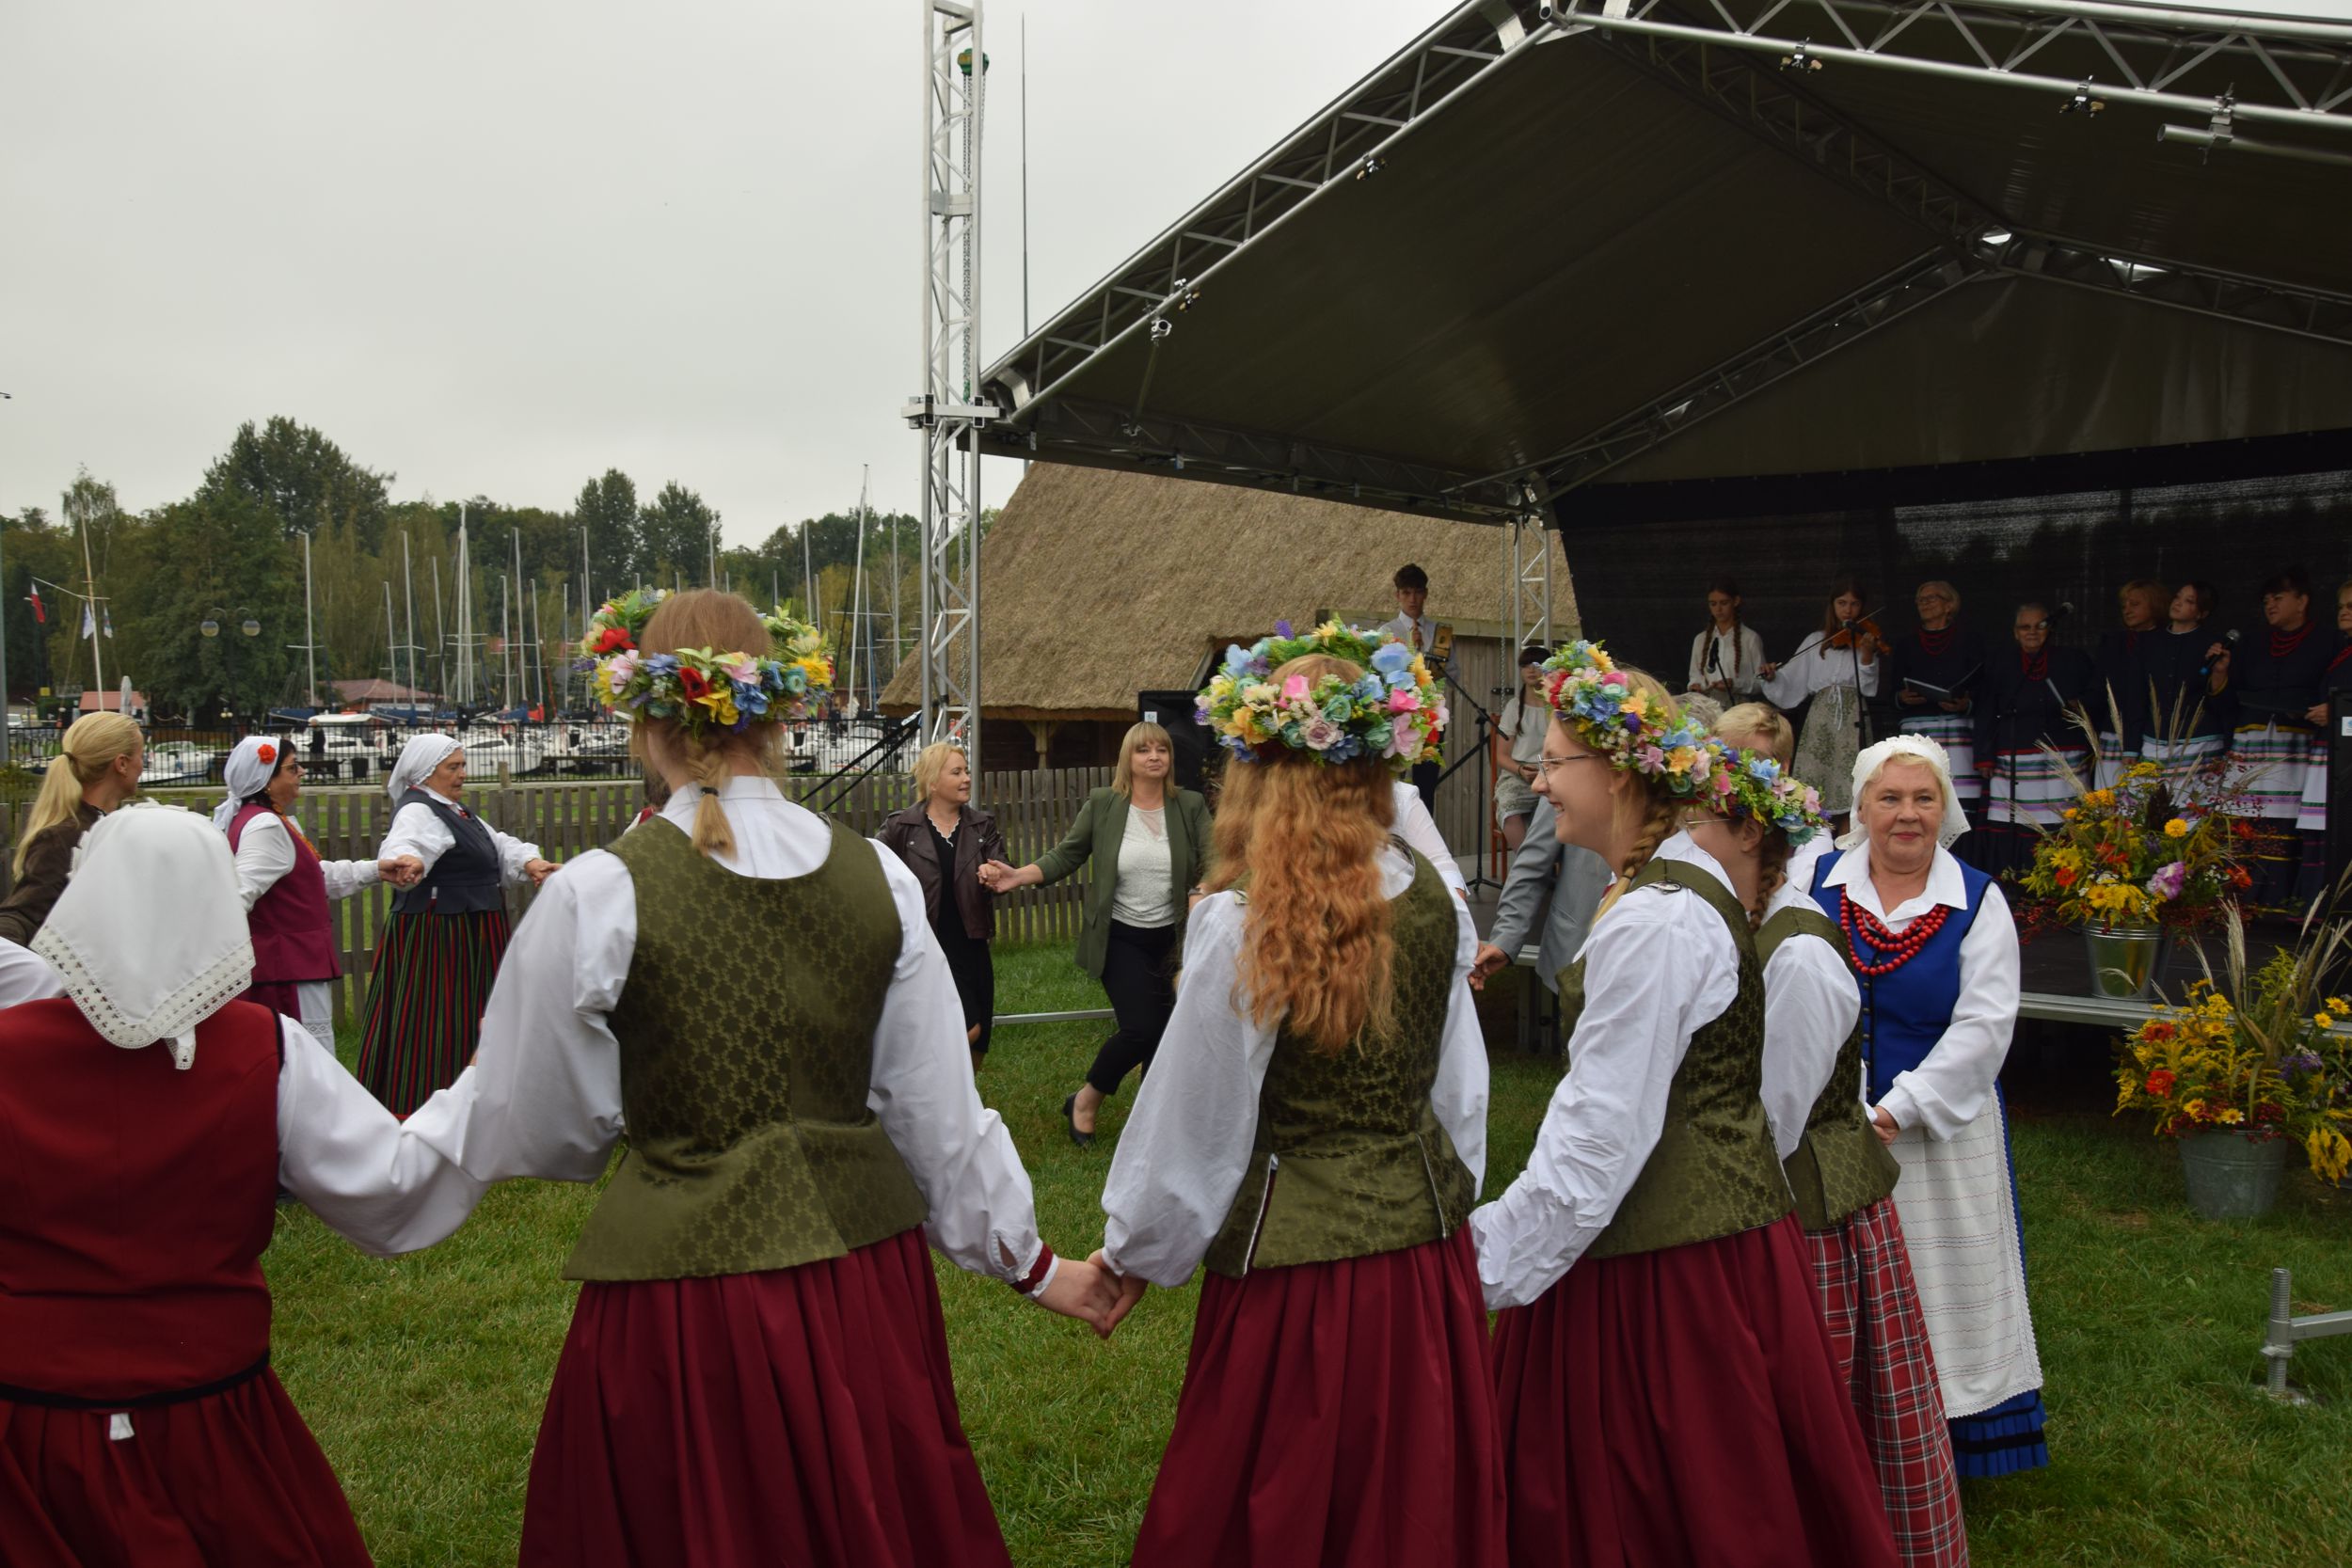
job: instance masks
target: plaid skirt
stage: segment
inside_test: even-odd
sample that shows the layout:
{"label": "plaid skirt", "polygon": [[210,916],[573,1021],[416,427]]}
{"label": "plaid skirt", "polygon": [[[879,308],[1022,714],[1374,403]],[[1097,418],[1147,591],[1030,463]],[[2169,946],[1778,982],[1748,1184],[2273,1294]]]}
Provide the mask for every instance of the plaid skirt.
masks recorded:
{"label": "plaid skirt", "polygon": [[1924,1315],[1892,1198],[1867,1206],[1829,1229],[1804,1232],[1817,1290],[1841,1379],[1851,1394],[1878,1479],[1900,1561],[1912,1568],[1964,1568],[1968,1560],[1965,1528],[1949,1433]]}
{"label": "plaid skirt", "polygon": [[1900,721],[1900,733],[1918,736],[1937,741],[1948,754],[1951,780],[1956,797],[1965,805],[1982,800],[1983,784],[1976,772],[1973,722],[1963,714],[1938,713],[1907,717]]}
{"label": "plaid skirt", "polygon": [[388,920],[374,955],[357,1076],[396,1116],[405,1117],[433,1094],[452,1084],[474,1056],[482,1020],[511,931],[509,917],[503,908],[463,914],[394,914]]}

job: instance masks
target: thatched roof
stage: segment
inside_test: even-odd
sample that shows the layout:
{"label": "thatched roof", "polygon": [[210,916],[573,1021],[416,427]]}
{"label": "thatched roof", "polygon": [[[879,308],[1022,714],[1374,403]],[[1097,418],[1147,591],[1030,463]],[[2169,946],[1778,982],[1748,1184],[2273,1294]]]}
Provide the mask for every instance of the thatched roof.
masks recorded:
{"label": "thatched roof", "polygon": [[[1040,463],[1031,468],[993,525],[980,553],[984,715],[1017,720],[1132,719],[1137,690],[1182,689],[1197,683],[1206,657],[1230,641],[1253,641],[1284,618],[1303,626],[1321,609],[1367,626],[1395,615],[1392,573],[1407,561],[1419,562],[1433,580],[1428,611],[1466,637],[1508,636],[1507,537],[1495,528],[1159,476]],[[919,668],[904,663],[881,700],[885,711],[908,712],[919,702]],[[1576,611],[1565,565],[1555,556],[1553,589],[1556,624],[1573,625]]]}

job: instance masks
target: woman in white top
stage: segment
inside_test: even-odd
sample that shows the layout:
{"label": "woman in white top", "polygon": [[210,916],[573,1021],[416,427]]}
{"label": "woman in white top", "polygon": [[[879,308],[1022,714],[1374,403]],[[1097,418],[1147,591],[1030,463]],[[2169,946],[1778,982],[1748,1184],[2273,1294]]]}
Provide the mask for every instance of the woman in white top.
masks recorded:
{"label": "woman in white top", "polygon": [[1865,604],[1861,584],[1850,579],[1839,584],[1827,604],[1822,629],[1808,634],[1788,661],[1762,666],[1764,697],[1786,710],[1811,702],[1798,744],[1793,772],[1816,783],[1832,816],[1843,816],[1851,808],[1850,772],[1860,744],[1865,705],[1879,690],[1879,653],[1883,642],[1875,623],[1862,617]]}
{"label": "woman in white top", "polygon": [[1543,663],[1549,650],[1537,644],[1522,648],[1519,655],[1520,689],[1502,708],[1491,744],[1496,773],[1495,804],[1497,818],[1510,850],[1515,853],[1521,845],[1537,800],[1532,787],[1534,763],[1541,752],[1549,719],[1539,689]]}
{"label": "woman in white top", "polygon": [[1035,862],[1016,868],[997,860],[982,864],[982,883],[996,894],[1057,881],[1090,864],[1092,875],[1074,960],[1107,991],[1119,1028],[1101,1046],[1082,1085],[1062,1106],[1070,1138],[1082,1148],[1092,1144],[1097,1110],[1132,1070],[1149,1069],[1174,1002],[1174,970],[1190,897],[1205,873],[1211,852],[1209,814],[1202,795],[1173,784],[1173,741],[1156,722],[1132,725],[1121,741],[1112,786],[1092,791],[1063,840]]}
{"label": "woman in white top", "polygon": [[412,854],[365,861],[322,861],[291,812],[303,783],[303,765],[283,738],[261,735],[241,739],[223,766],[227,798],[213,815],[214,824],[228,835],[255,949],[254,982],[246,996],[302,1023],[328,1051],[333,1052],[332,985],[342,973],[326,905],[384,880],[406,887],[421,874],[421,862]]}
{"label": "woman in white top", "polygon": [[475,1051],[480,1018],[512,931],[502,887],[526,880],[540,885],[556,868],[533,846],[491,828],[459,801],[466,781],[466,755],[455,738],[436,733],[410,738],[395,762],[386,786],[398,810],[378,852],[381,860],[414,858],[423,868],[420,880],[394,895],[375,953],[365,1014],[358,1075],[397,1115],[406,1115],[436,1090],[453,1082]]}
{"label": "woman in white top", "polygon": [[1710,583],[1706,596],[1710,625],[1694,637],[1691,649],[1687,690],[1708,697],[1724,707],[1733,706],[1761,693],[1765,660],[1761,637],[1740,619],[1741,595],[1736,581],[1723,577]]}

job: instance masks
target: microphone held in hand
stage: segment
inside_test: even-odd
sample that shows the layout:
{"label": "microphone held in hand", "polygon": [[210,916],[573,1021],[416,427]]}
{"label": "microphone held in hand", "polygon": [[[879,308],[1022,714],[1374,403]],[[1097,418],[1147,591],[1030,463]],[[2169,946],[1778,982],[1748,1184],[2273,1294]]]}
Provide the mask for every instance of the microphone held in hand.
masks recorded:
{"label": "microphone held in hand", "polygon": [[[2233,651],[2241,637],[2241,631],[2233,628],[2222,634],[2220,641],[2223,645],[2222,657]],[[2217,657],[2209,655],[2200,669],[2199,673],[2202,675],[2210,674],[2217,660]]]}

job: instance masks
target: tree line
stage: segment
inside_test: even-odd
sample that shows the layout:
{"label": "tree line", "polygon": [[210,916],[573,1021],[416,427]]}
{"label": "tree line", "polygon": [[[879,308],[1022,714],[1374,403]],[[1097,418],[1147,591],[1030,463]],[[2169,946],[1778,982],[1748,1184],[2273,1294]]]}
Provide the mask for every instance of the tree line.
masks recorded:
{"label": "tree line", "polygon": [[[106,688],[129,676],[154,714],[207,725],[306,701],[304,543],[308,539],[320,705],[334,706],[329,681],[385,675],[436,693],[453,692],[458,660],[458,533],[463,512],[477,699],[536,704],[543,689],[561,707],[580,628],[583,571],[596,601],[638,585],[722,584],[805,618],[816,609],[839,649],[849,643],[860,522],[854,506],[774,529],[755,548],[720,545],[721,514],[690,486],[672,480],[644,499],[629,475],[612,467],[586,481],[566,511],[472,497],[463,500],[393,500],[394,473],[368,468],[316,429],[278,416],[241,427],[189,497],[139,514],[122,509],[111,485],[83,471],[63,493],[56,515],[37,506],[0,518],[0,594],[5,594],[9,696],[68,695],[91,685],[94,662],[83,622],[87,544]],[[891,549],[898,547],[899,634],[912,647],[919,615],[919,525],[912,515],[875,514],[865,528],[868,633],[879,677],[893,670]]]}

